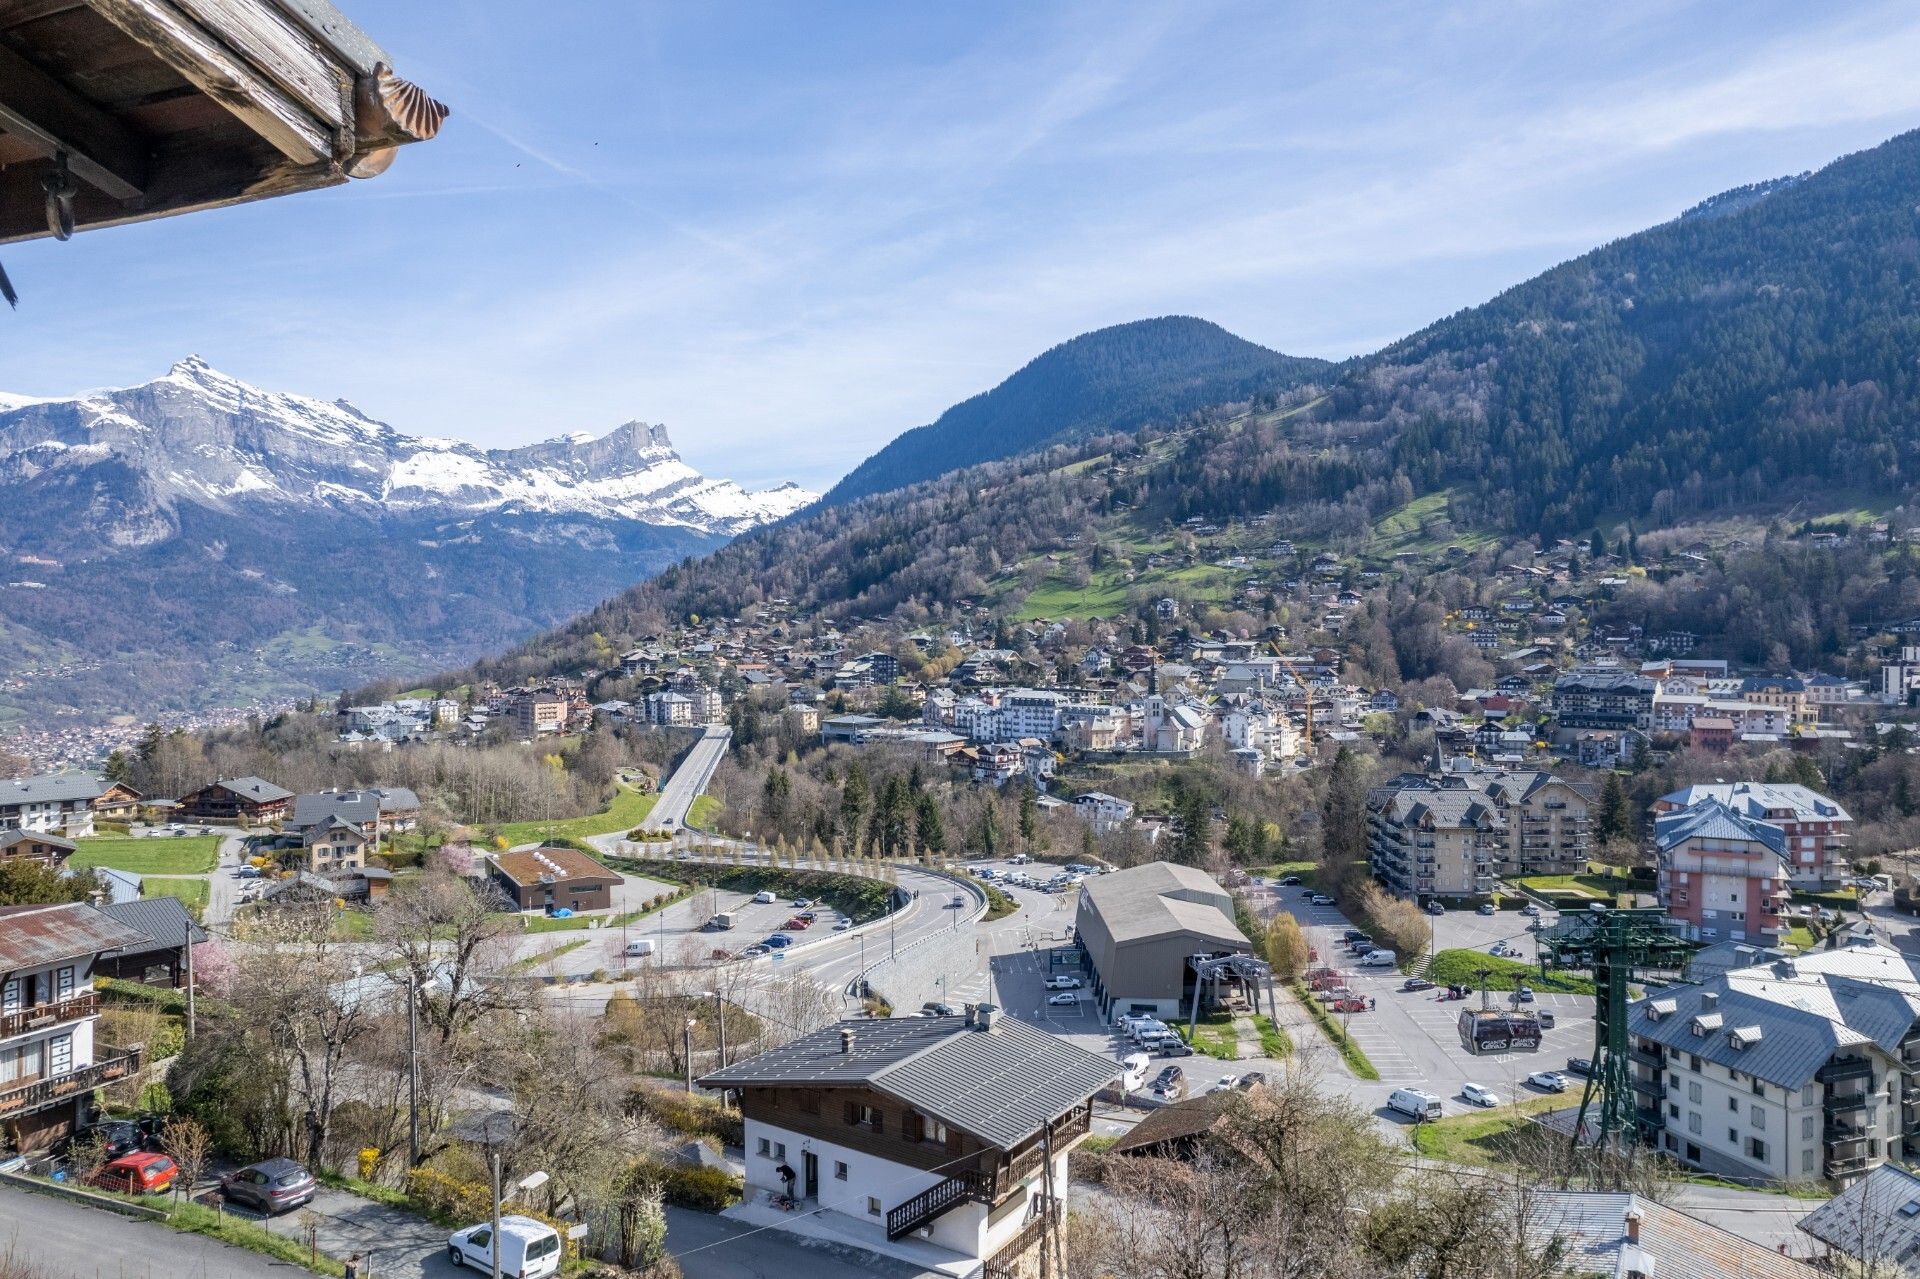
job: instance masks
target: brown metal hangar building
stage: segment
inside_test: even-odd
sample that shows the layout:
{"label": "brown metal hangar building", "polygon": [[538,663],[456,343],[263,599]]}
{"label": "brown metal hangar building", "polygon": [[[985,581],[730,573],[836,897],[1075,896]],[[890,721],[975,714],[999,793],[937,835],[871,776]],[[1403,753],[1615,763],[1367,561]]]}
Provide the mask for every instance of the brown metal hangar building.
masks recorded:
{"label": "brown metal hangar building", "polygon": [[1103,1018],[1124,1012],[1171,1016],[1180,1012],[1192,989],[1193,973],[1188,961],[1195,954],[1253,953],[1250,941],[1234,923],[1231,894],[1199,869],[1166,862],[1156,862],[1090,878],[1082,885],[1074,934],[1091,968],[1093,997]]}

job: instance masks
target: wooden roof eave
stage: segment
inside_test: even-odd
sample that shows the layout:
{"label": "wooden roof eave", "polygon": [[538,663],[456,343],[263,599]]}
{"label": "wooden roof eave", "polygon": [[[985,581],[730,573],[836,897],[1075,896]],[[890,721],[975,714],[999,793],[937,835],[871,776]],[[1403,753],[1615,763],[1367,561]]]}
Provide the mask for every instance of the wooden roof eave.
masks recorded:
{"label": "wooden roof eave", "polygon": [[[399,146],[436,135],[447,109],[392,72],[378,47],[324,0],[75,0],[99,19],[102,40],[125,40],[136,57],[143,50],[216,106],[214,123],[156,138],[35,65],[31,23],[18,28],[13,48],[0,43],[0,134],[48,159],[63,153],[75,187],[72,203],[75,229],[89,229],[326,187],[385,171]],[[43,180],[53,167],[43,160],[0,167],[0,244],[50,235]]]}

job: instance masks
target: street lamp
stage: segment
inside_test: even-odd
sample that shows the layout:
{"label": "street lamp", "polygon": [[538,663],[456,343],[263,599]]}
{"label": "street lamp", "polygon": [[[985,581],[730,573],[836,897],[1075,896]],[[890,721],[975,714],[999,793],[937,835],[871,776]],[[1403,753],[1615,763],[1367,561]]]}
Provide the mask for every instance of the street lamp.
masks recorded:
{"label": "street lamp", "polygon": [[683,1033],[684,1037],[684,1053],[686,1076],[685,1090],[690,1095],[693,1090],[693,1076],[692,1045],[691,1038],[693,1029],[697,1024],[697,1018],[687,1017]]}

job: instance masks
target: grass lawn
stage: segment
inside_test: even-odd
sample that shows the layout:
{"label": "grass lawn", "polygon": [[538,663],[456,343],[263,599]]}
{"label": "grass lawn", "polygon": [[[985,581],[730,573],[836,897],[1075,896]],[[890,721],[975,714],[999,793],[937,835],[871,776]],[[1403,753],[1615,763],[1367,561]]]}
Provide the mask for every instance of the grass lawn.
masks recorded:
{"label": "grass lawn", "polygon": [[1413,1131],[1414,1145],[1421,1154],[1455,1163],[1485,1166],[1500,1162],[1502,1139],[1530,1121],[1532,1115],[1578,1104],[1578,1095],[1570,1088],[1568,1093],[1540,1095],[1529,1092],[1504,1105],[1486,1110],[1450,1116],[1416,1125]]}
{"label": "grass lawn", "polygon": [[373,935],[373,916],[369,911],[353,909],[337,911],[333,924],[332,935],[338,940],[370,940]]}
{"label": "grass lawn", "polygon": [[583,839],[593,836],[623,832],[637,825],[647,817],[657,800],[657,794],[639,792],[620,785],[608,810],[585,816],[547,821],[531,821],[503,824],[496,829],[512,846],[536,842],[552,837]]}
{"label": "grass lawn", "polygon": [[511,969],[522,970],[538,967],[548,962],[587,945],[590,939],[578,938],[553,947],[548,948],[518,960],[510,965]]}
{"label": "grass lawn", "polygon": [[1553,972],[1543,975],[1534,965],[1469,949],[1447,949],[1437,952],[1425,975],[1440,986],[1460,984],[1474,990],[1480,987],[1479,969],[1487,969],[1486,989],[1494,991],[1513,991],[1522,980],[1535,990],[1592,995],[1596,989],[1590,979],[1563,972]]}
{"label": "grass lawn", "polygon": [[69,863],[76,871],[103,866],[142,875],[186,875],[210,872],[215,867],[220,836],[186,836],[182,837],[116,838],[81,839]]}
{"label": "grass lawn", "polygon": [[1320,868],[1318,862],[1306,861],[1291,861],[1250,868],[1250,873],[1271,878],[1276,881],[1289,876],[1298,876],[1301,882],[1300,888],[1311,888],[1317,886],[1317,875]]}
{"label": "grass lawn", "polygon": [[980,886],[986,894],[988,906],[983,919],[990,921],[1003,918],[1016,912],[1019,908],[1018,902],[1010,895],[989,883],[982,882]]}
{"label": "grass lawn", "polygon": [[1294,1046],[1288,1033],[1265,1014],[1254,1015],[1253,1021],[1259,1035],[1262,1056],[1271,1059],[1284,1059],[1292,1054]]}
{"label": "grass lawn", "polygon": [[1793,924],[1781,938],[1782,942],[1796,946],[1802,951],[1812,950],[1816,944],[1814,936],[1810,929],[1802,924]]}
{"label": "grass lawn", "polygon": [[141,894],[144,898],[168,895],[178,898],[184,903],[189,913],[196,921],[201,919],[209,900],[210,882],[199,878],[174,878],[149,876],[142,879]]}
{"label": "grass lawn", "polygon": [[1829,909],[1844,911],[1858,910],[1858,892],[1851,886],[1827,892],[1819,892],[1796,890],[1791,893],[1791,899],[1794,904],[1816,905]]}
{"label": "grass lawn", "polygon": [[[303,1273],[315,1273],[315,1268],[309,1266],[309,1248],[298,1239],[273,1233],[253,1219],[218,1211],[201,1204],[178,1202],[167,1196],[140,1196],[139,1202],[167,1213],[166,1224],[175,1230],[209,1236],[225,1243],[273,1258]],[[317,1274],[340,1276],[344,1268],[340,1262],[322,1253],[317,1256]]]}
{"label": "grass lawn", "polygon": [[713,821],[724,805],[716,797],[704,794],[695,798],[690,807],[686,824],[697,828],[710,829]]}
{"label": "grass lawn", "polygon": [[1547,875],[1520,877],[1512,881],[1516,886],[1541,894],[1562,893],[1591,898],[1611,903],[1622,893],[1632,891],[1633,886],[1629,877],[1598,874],[1581,874],[1577,875]]}
{"label": "grass lawn", "polygon": [[1230,1016],[1212,1014],[1197,1023],[1190,1033],[1184,1019],[1174,1025],[1175,1032],[1198,1053],[1218,1059],[1231,1061],[1238,1058],[1237,1041]]}

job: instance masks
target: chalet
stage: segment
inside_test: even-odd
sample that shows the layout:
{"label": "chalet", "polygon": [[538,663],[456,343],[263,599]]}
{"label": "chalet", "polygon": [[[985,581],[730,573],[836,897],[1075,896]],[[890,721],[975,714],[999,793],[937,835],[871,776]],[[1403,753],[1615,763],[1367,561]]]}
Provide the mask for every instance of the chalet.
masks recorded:
{"label": "chalet", "polygon": [[576,912],[611,908],[613,888],[625,880],[582,851],[562,846],[544,846],[539,848],[498,854],[488,858],[495,880],[519,910],[551,912],[566,907]]}
{"label": "chalet", "polygon": [[258,777],[249,776],[216,781],[179,799],[178,813],[181,817],[206,821],[263,824],[284,819],[289,814],[295,797],[292,792]]}
{"label": "chalet", "polygon": [[101,793],[92,802],[93,814],[96,820],[116,822],[129,822],[138,818],[142,800],[141,793],[122,782],[109,782]]}
{"label": "chalet", "polygon": [[77,904],[0,907],[0,1132],[8,1149],[26,1154],[45,1150],[94,1118],[93,1092],[103,1085],[138,1073],[141,1056],[139,1048],[115,1054],[96,1053],[95,1029],[100,1007],[91,986],[95,965],[104,952],[147,944],[147,937],[91,905]]}
{"label": "chalet", "polygon": [[94,965],[94,976],[130,980],[152,986],[179,987],[185,983],[188,947],[207,941],[208,934],[192,920],[180,899],[167,894],[124,902],[103,904],[98,909],[128,928],[143,934],[143,941],[104,951]]}
{"label": "chalet", "polygon": [[12,861],[29,860],[37,862],[49,869],[60,870],[78,847],[72,841],[53,835],[17,830],[0,833],[0,863]]}
{"label": "chalet", "polygon": [[1013,1274],[1064,1216],[1067,1154],[1091,1129],[1091,1099],[1120,1073],[1112,1061],[1021,1023],[986,1003],[965,1016],[846,1021],[702,1078],[704,1087],[738,1092],[744,1125],[745,1179],[750,1192],[790,1192],[807,1207],[811,1220],[861,1244],[883,1231],[888,1242],[913,1236],[953,1254],[954,1265],[985,1262],[988,1273]]}

